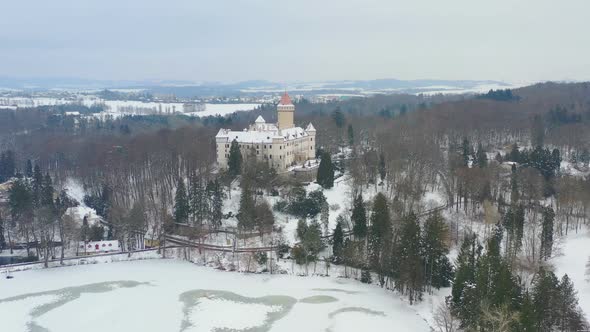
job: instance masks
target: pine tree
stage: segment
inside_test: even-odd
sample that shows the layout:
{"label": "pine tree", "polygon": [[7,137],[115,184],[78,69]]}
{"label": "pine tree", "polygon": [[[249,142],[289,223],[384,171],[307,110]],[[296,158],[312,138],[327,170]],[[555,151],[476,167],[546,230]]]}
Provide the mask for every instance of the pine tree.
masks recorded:
{"label": "pine tree", "polygon": [[198,224],[196,225],[201,225],[207,217],[209,211],[208,206],[208,201],[200,177],[199,179],[196,175],[192,175],[190,180],[189,195],[188,199],[189,201],[190,213],[193,217],[193,220]]}
{"label": "pine tree", "polygon": [[317,173],[317,183],[321,185],[323,188],[328,189],[333,187],[334,181],[334,167],[331,160],[330,154],[326,152],[323,155],[320,162]]}
{"label": "pine tree", "polygon": [[230,149],[228,160],[228,172],[232,178],[234,178],[241,173],[242,169],[242,163],[243,161],[238,142],[234,139],[231,144]]}
{"label": "pine tree", "polygon": [[211,200],[211,215],[210,217],[212,226],[217,229],[217,228],[221,227],[223,216],[223,193],[222,189],[218,180],[216,179],[213,184],[213,192]]}
{"label": "pine tree", "polygon": [[249,182],[242,182],[242,191],[240,199],[240,205],[237,217],[238,221],[238,226],[240,229],[249,230],[253,229],[255,225],[255,204],[252,192],[248,183]]}
{"label": "pine tree", "polygon": [[348,142],[350,146],[353,146],[354,144],[354,133],[353,129],[352,124],[349,124],[347,129],[348,137]]}
{"label": "pine tree", "polygon": [[410,304],[421,301],[422,298],[424,274],[423,268],[424,264],[421,254],[420,227],[416,216],[412,211],[403,219],[400,234],[400,239],[398,245],[397,252],[399,256],[399,279],[396,286],[403,294],[407,294],[409,299]]}
{"label": "pine tree", "polygon": [[478,166],[481,168],[486,167],[488,162],[487,155],[481,143],[478,143],[477,154],[476,158]]}
{"label": "pine tree", "polygon": [[552,254],[553,243],[554,223],[555,213],[551,207],[546,207],[543,211],[542,227],[541,236],[541,243],[540,258],[546,260],[550,258]]}
{"label": "pine tree", "polygon": [[519,144],[515,143],[512,146],[511,151],[508,156],[508,160],[518,163],[522,163],[522,162],[518,145]]}
{"label": "pine tree", "polygon": [[31,178],[33,175],[33,168],[32,163],[30,159],[28,159],[26,164],[25,171],[25,175],[27,178]]}
{"label": "pine tree", "polygon": [[6,241],[4,233],[5,231],[5,217],[2,210],[0,210],[0,254],[6,247]]}
{"label": "pine tree", "polygon": [[16,166],[14,153],[11,149],[1,153],[0,156],[0,183],[4,182],[14,176],[16,171]]}
{"label": "pine tree", "polygon": [[370,219],[371,223],[369,234],[369,247],[371,267],[381,273],[381,266],[383,262],[382,258],[388,251],[392,236],[391,221],[386,197],[382,193],[378,193],[374,200]]}
{"label": "pine tree", "polygon": [[525,211],[523,205],[519,204],[514,214],[514,249],[515,253],[518,253],[522,247],[522,241],[524,234]]}
{"label": "pine tree", "polygon": [[463,240],[455,265],[457,266],[452,288],[452,306],[454,310],[460,318],[464,318],[468,309],[469,309],[463,302],[466,289],[475,283],[475,266],[478,253],[480,249],[475,235],[467,235]]}
{"label": "pine tree", "polygon": [[255,205],[254,212],[254,222],[257,229],[261,237],[262,237],[264,233],[272,230],[275,221],[274,216],[269,204],[264,200]]}
{"label": "pine tree", "polygon": [[385,180],[386,174],[386,170],[385,159],[383,153],[380,153],[379,158],[379,172],[380,178],[382,182]]}
{"label": "pine tree", "polygon": [[344,236],[342,226],[342,219],[339,215],[336,226],[333,232],[333,246],[332,250],[333,254],[333,262],[336,264],[340,264],[343,259],[343,254]]}
{"label": "pine tree", "polygon": [[462,142],[461,149],[462,153],[463,163],[464,166],[468,166],[469,165],[470,155],[470,145],[468,139],[465,137],[464,137]]}
{"label": "pine tree", "polygon": [[558,284],[558,280],[552,272],[541,268],[532,280],[532,290],[531,294],[533,299],[533,305],[535,316],[535,331],[551,331],[556,322],[555,307],[555,301]]}
{"label": "pine tree", "polygon": [[584,318],[580,311],[579,312],[578,303],[577,292],[570,278],[565,274],[562,278],[557,288],[555,305],[557,326],[560,331],[579,331],[584,329]]}
{"label": "pine tree", "polygon": [[42,193],[41,193],[43,185],[43,176],[40,169],[39,165],[35,165],[32,184],[33,186],[33,200],[35,207],[39,207],[41,204],[41,199]]}
{"label": "pine tree", "polygon": [[519,324],[519,331],[526,332],[531,332],[536,331],[535,328],[536,322],[534,309],[531,297],[528,291],[523,295],[523,300],[520,311]]}
{"label": "pine tree", "polygon": [[328,202],[324,199],[325,200],[321,203],[320,216],[321,223],[324,231],[324,235],[328,235],[329,229],[329,211],[330,211]]}
{"label": "pine tree", "polygon": [[334,122],[338,128],[343,128],[344,125],[346,121],[344,115],[338,106],[332,113],[332,118]]}
{"label": "pine tree", "polygon": [[353,225],[353,233],[356,239],[364,239],[367,234],[367,219],[365,207],[363,199],[362,194],[359,194],[354,200],[353,205],[353,209],[351,218]]}
{"label": "pine tree", "polygon": [[43,206],[47,206],[53,209],[54,205],[54,198],[53,200],[54,189],[52,184],[52,180],[49,174],[48,173],[44,176],[42,184],[41,193],[40,204]]}
{"label": "pine tree", "polygon": [[448,229],[441,215],[437,211],[425,221],[422,239],[423,254],[425,262],[425,282],[428,287],[433,287],[437,289],[450,286],[453,276],[452,266],[447,257],[449,250],[446,244],[446,240],[448,236]]}
{"label": "pine tree", "polygon": [[188,223],[188,219],[190,211],[189,204],[185,187],[184,180],[179,177],[177,183],[175,198],[174,211],[174,222],[184,224]]}

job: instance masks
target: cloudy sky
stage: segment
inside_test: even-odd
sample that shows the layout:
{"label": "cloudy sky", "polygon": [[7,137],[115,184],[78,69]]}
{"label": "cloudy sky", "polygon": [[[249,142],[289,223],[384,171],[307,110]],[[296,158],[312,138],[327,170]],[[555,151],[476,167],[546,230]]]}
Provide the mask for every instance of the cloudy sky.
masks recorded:
{"label": "cloudy sky", "polygon": [[205,81],[232,81],[262,79],[278,81],[394,78],[405,79],[491,79],[512,82],[530,82],[544,80],[590,80],[590,0],[496,0],[490,1],[468,0],[292,0],[232,0],[50,0],[0,0],[0,76],[21,77],[68,77],[123,80],[155,79]]}

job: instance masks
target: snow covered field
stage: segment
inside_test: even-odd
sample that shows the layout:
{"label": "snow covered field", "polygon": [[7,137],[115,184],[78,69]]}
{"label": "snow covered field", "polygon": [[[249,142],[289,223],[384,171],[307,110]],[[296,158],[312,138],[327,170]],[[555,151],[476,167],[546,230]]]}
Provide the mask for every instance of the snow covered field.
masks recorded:
{"label": "snow covered field", "polygon": [[[30,107],[52,105],[59,105],[75,103],[82,104],[86,106],[103,105],[107,107],[106,113],[111,115],[115,114],[138,114],[165,113],[185,112],[183,103],[148,102],[116,100],[103,100],[99,98],[91,96],[86,96],[76,100],[57,98],[43,98],[39,97],[29,98],[20,97],[6,98],[0,98],[0,106],[21,107]],[[186,113],[195,116],[206,116],[225,115],[240,111],[249,111],[257,108],[261,104],[205,104],[205,110],[198,112]]]}
{"label": "snow covered field", "polygon": [[14,279],[0,279],[0,319],[3,331],[57,331],[61,332],[78,331],[263,331],[382,331],[394,329],[398,331],[430,331],[428,325],[412,308],[391,293],[376,286],[366,285],[353,280],[328,277],[299,277],[288,275],[246,274],[223,272],[178,260],[146,260],[26,271],[14,274]]}
{"label": "snow covered field", "polygon": [[584,312],[587,318],[590,318],[590,276],[585,276],[586,264],[590,258],[590,230],[583,228],[580,232],[576,234],[572,231],[565,239],[561,246],[561,254],[551,260],[556,269],[555,273],[559,279],[565,274],[568,274],[578,292],[579,304],[581,308]]}

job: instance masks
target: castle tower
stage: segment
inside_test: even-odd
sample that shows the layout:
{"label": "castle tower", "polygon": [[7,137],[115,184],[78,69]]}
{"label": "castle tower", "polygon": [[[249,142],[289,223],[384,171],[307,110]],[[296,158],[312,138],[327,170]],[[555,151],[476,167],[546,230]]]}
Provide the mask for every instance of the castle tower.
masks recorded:
{"label": "castle tower", "polygon": [[280,101],[277,106],[278,118],[278,128],[281,129],[290,128],[294,127],[294,115],[295,107],[286,91],[282,96]]}

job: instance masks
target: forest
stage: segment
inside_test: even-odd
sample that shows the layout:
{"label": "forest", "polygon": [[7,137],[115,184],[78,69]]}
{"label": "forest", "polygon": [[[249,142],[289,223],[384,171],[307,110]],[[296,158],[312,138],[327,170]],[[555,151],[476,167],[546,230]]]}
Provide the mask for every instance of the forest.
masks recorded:
{"label": "forest", "polygon": [[[179,225],[189,225],[194,234],[181,234],[198,241],[203,233],[223,229],[235,218],[237,232],[258,234],[261,244],[277,245],[279,255],[314,271],[317,263],[343,266],[346,276],[394,291],[414,306],[444,287],[452,289],[444,304],[437,308],[435,318],[441,331],[578,331],[590,328],[583,310],[579,307],[576,286],[567,274],[557,275],[550,262],[568,234],[586,231],[590,214],[590,83],[544,83],[517,89],[492,91],[481,95],[382,95],[318,104],[301,99],[296,103],[295,121],[299,126],[312,122],[317,129],[318,189],[306,190],[305,184],[283,176],[255,158],[241,156],[237,147],[231,146],[228,171],[216,169],[214,136],[220,128],[243,129],[260,114],[269,122],[276,121],[275,105],[265,105],[251,112],[240,112],[224,117],[197,118],[178,115],[123,116],[115,118],[93,118],[96,109],[70,106],[66,109],[79,111],[83,116],[69,117],[64,107],[48,107],[0,111],[0,183],[11,181],[4,205],[0,199],[0,249],[9,250],[16,238],[26,244],[27,252],[41,260],[64,255],[64,249],[84,240],[119,239],[124,251],[132,251],[143,238],[155,239],[165,246],[166,235],[180,235]],[[91,226],[86,219],[78,223],[65,211],[81,203],[91,206],[105,223]],[[346,181],[350,189],[338,210],[327,202],[327,192],[339,181]],[[288,216],[294,225],[296,242],[290,243],[279,236],[278,217]],[[85,202],[75,202],[67,195],[66,184],[70,177],[84,184]],[[238,208],[228,212],[226,206],[238,190]],[[438,196],[443,204],[428,206],[425,196]],[[339,210],[334,228],[329,227],[329,214]],[[256,255],[255,260],[265,263],[269,258]],[[585,265],[589,257],[580,257],[580,265]]]}

